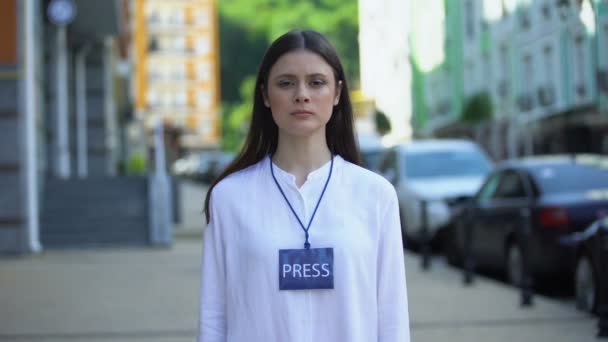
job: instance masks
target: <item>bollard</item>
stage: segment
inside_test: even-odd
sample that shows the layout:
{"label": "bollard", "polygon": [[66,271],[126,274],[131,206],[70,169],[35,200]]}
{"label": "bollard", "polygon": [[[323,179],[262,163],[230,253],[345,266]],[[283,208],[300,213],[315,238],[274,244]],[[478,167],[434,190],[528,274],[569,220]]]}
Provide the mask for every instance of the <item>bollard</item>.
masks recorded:
{"label": "bollard", "polygon": [[521,293],[521,306],[525,307],[529,307],[533,306],[533,285],[530,258],[530,249],[531,231],[532,227],[531,222],[531,209],[528,207],[524,207],[521,211],[522,224],[520,225],[518,241],[521,249],[521,279],[520,283]]}
{"label": "bollard", "polygon": [[422,262],[422,266],[421,264],[423,270],[428,270],[430,267],[430,252],[431,254],[430,245],[430,241],[428,229],[428,203],[426,199],[421,201],[421,244]]}
{"label": "bollard", "polygon": [[608,263],[606,262],[608,259],[608,218],[604,218],[600,224],[598,238],[596,242],[596,246],[598,261],[598,270],[599,282],[598,287],[599,291],[597,291],[598,295],[598,330],[597,337],[604,338],[608,338]]}
{"label": "bollard", "polygon": [[469,208],[465,208],[462,212],[461,217],[458,223],[460,232],[461,230],[464,234],[464,246],[463,250],[464,254],[464,263],[463,267],[464,275],[463,280],[465,285],[472,285],[474,278],[474,264],[475,266],[474,258],[472,250],[473,232],[472,222],[469,218]]}

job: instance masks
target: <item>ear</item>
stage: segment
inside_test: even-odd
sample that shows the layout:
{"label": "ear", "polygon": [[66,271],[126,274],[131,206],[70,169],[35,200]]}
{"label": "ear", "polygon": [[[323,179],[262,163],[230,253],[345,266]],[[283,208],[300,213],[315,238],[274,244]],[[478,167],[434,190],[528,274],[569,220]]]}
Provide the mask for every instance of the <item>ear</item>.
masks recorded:
{"label": "ear", "polygon": [[270,104],[268,99],[266,90],[265,89],[263,84],[261,85],[260,86],[260,91],[261,91],[264,103],[264,105],[268,108],[270,108]]}
{"label": "ear", "polygon": [[334,101],[334,106],[338,105],[342,89],[342,80],[339,80],[336,89],[336,95]]}

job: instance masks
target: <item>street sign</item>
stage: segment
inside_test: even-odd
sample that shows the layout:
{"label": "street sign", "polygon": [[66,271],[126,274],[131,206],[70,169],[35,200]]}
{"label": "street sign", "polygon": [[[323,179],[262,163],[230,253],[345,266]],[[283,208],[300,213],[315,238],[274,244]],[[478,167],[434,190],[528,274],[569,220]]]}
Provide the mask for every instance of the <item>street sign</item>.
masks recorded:
{"label": "street sign", "polygon": [[52,0],[49,5],[47,9],[47,14],[51,22],[56,25],[61,26],[65,26],[71,23],[74,19],[77,11],[75,2],[72,0]]}

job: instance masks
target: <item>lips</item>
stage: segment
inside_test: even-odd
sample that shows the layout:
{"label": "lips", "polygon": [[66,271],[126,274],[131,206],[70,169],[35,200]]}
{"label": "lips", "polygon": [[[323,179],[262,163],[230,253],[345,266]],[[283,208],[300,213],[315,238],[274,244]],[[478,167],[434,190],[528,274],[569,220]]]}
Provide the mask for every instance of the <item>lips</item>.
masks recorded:
{"label": "lips", "polygon": [[313,114],[313,112],[305,110],[296,110],[291,113],[291,115],[296,116],[308,116]]}

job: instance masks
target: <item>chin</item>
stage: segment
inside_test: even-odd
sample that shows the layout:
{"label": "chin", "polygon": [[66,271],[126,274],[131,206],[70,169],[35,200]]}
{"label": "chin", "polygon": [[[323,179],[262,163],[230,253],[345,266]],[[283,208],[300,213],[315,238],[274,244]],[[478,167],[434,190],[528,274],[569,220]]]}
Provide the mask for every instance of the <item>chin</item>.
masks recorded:
{"label": "chin", "polygon": [[301,127],[291,127],[287,129],[282,130],[285,136],[297,138],[309,138],[317,136],[324,136],[324,127],[305,127],[299,126]]}

